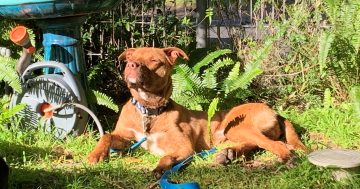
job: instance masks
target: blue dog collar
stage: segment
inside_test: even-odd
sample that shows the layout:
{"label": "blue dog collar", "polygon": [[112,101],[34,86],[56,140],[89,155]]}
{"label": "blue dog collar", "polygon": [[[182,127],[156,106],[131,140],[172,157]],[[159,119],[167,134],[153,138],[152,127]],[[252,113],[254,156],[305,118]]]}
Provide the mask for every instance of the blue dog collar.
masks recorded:
{"label": "blue dog collar", "polygon": [[150,116],[155,115],[155,116],[159,115],[165,111],[169,104],[168,102],[165,106],[163,106],[156,108],[150,108],[146,107],[139,103],[136,99],[132,98],[131,97],[130,101],[143,115],[147,115]]}

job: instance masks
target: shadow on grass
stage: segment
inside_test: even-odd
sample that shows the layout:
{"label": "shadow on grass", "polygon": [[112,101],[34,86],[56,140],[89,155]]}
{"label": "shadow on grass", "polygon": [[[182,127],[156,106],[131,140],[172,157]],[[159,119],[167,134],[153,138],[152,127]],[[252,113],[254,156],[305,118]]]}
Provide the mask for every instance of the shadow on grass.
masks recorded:
{"label": "shadow on grass", "polygon": [[44,188],[118,188],[145,188],[149,184],[155,182],[151,174],[146,170],[129,168],[121,161],[114,161],[102,163],[94,166],[87,165],[85,162],[76,162],[72,159],[65,160],[61,159],[61,154],[54,154],[51,148],[41,148],[23,145],[0,140],[0,156],[5,157],[10,168],[9,183],[9,188],[19,189]]}
{"label": "shadow on grass", "polygon": [[11,163],[16,163],[21,162],[23,163],[27,161],[25,160],[29,158],[34,159],[39,159],[44,157],[52,150],[49,148],[40,148],[31,146],[26,146],[6,141],[4,141],[0,140],[0,156],[5,157],[8,164]]}
{"label": "shadow on grass", "polygon": [[61,169],[53,170],[46,170],[47,168],[38,169],[20,168],[16,168],[12,167],[10,173],[9,188],[23,189],[36,188],[57,188],[61,189],[66,188],[145,188],[144,184],[148,182],[144,180],[143,178],[141,182],[132,180],[138,178],[139,178],[139,172],[125,169],[118,169],[120,168],[112,169],[86,169],[78,170],[80,169],[75,169],[71,171],[65,171]]}
{"label": "shadow on grass", "polygon": [[[32,161],[32,165],[24,165],[10,164],[11,171],[9,187],[19,189],[26,188],[114,188],[147,188],[155,182],[156,182],[152,175],[149,171],[152,165],[146,162],[140,163],[146,159],[148,155],[144,154],[138,157],[114,158],[107,162],[92,166],[80,163],[72,163],[66,164],[62,163],[58,166],[54,164],[46,165],[35,165],[36,161]],[[333,181],[329,170],[318,168],[312,165],[307,161],[305,156],[300,156],[295,167],[288,167],[278,163],[261,165],[257,167],[247,165],[243,162],[236,162],[227,166],[215,166],[209,162],[203,160],[197,159],[185,169],[179,173],[171,176],[171,181],[180,182],[189,182],[194,181],[199,183],[202,188],[306,188],[353,188],[359,186],[359,182],[345,184],[337,183]],[[47,149],[27,149],[23,146],[21,149],[35,153],[38,152],[45,154]],[[140,158],[135,162],[129,162],[134,158]],[[21,152],[13,153],[21,156]],[[38,156],[40,161],[43,156]]]}
{"label": "shadow on grass", "polygon": [[178,173],[170,178],[172,181],[179,182],[187,182],[194,181],[199,183],[202,188],[222,189],[225,188],[229,189],[248,188],[272,188],[276,189],[281,188],[353,188],[359,188],[360,184],[360,175],[353,175],[353,179],[348,181],[340,182],[334,180],[331,174],[333,169],[320,168],[310,164],[305,158],[301,158],[294,167],[288,167],[282,164],[274,164],[256,167],[247,167],[240,163],[228,165],[227,167],[221,166],[197,165],[190,166],[182,172]]}

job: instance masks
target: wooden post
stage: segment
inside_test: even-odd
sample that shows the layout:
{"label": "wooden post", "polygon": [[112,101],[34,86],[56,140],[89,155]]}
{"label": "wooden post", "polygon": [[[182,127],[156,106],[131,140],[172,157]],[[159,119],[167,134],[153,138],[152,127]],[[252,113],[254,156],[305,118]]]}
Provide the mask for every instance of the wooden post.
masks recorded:
{"label": "wooden post", "polygon": [[163,33],[163,47],[166,47],[167,46],[167,42],[166,37],[167,36],[166,33],[166,28],[165,30],[166,22],[166,0],[163,0],[162,3],[162,12],[164,19],[163,18],[163,23],[162,23],[164,28]]}
{"label": "wooden post", "polygon": [[145,20],[144,17],[144,13],[145,15],[144,10],[144,0],[142,0],[141,3],[141,46],[143,47],[145,46],[145,42],[144,37],[145,39],[144,24]]}
{"label": "wooden post", "polygon": [[253,24],[252,25],[253,22],[253,4],[252,0],[250,0],[250,22],[252,26]]}
{"label": "wooden post", "polygon": [[204,20],[207,7],[207,0],[196,0],[196,7],[197,11],[196,20],[197,25],[196,30],[196,48],[206,48],[207,46],[207,23],[209,23],[205,20]]}

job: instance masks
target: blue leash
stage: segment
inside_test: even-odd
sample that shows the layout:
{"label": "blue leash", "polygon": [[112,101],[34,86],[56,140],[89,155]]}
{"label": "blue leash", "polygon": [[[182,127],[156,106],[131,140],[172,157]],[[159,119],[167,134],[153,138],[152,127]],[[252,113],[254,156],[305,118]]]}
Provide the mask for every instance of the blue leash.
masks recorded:
{"label": "blue leash", "polygon": [[201,152],[194,155],[189,156],[188,158],[182,161],[174,166],[169,170],[165,171],[165,172],[160,179],[160,187],[163,189],[200,189],[200,187],[198,183],[194,182],[182,183],[178,184],[172,183],[168,181],[168,177],[173,173],[179,171],[181,168],[192,160],[193,160],[194,156],[197,156],[203,158],[203,159],[207,157],[207,156],[216,152],[216,148],[213,148],[209,150],[204,150]]}
{"label": "blue leash", "polygon": [[[197,156],[204,159],[205,158],[209,155],[210,155],[216,152],[216,148],[212,148],[209,150],[204,150],[201,152],[194,155],[189,156],[189,157],[175,165],[171,169],[164,172],[160,179],[160,188],[165,189],[200,189],[200,187],[198,183],[194,182],[182,183],[178,184],[169,182],[168,178],[171,174],[176,172],[180,170],[183,166],[187,164],[191,161],[193,160],[194,156]],[[129,152],[138,148],[141,144],[147,140],[146,136],[139,141],[130,146],[131,147],[124,151]],[[110,153],[118,152],[122,150],[113,149],[110,149]]]}
{"label": "blue leash", "polygon": [[141,144],[147,140],[147,138],[145,137],[143,138],[137,142],[131,145],[130,148],[129,148],[125,150],[112,149],[111,147],[110,152],[110,153],[114,153],[123,151],[128,152],[129,152],[138,148]]}

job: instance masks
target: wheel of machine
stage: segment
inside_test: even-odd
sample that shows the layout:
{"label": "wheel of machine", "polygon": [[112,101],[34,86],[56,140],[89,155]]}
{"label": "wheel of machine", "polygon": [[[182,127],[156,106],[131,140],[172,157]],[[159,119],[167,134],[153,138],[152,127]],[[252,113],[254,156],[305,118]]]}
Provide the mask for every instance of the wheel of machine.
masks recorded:
{"label": "wheel of machine", "polygon": [[[45,62],[35,63],[31,65],[26,69],[21,77],[23,89],[22,88],[22,93],[14,95],[11,101],[11,106],[22,103],[27,105],[23,111],[19,112],[20,124],[26,127],[37,127],[41,126],[45,131],[54,133],[55,137],[62,138],[70,134],[79,135],[83,133],[85,129],[88,115],[86,112],[73,106],[68,106],[55,110],[47,112],[46,110],[65,103],[78,103],[86,106],[87,104],[84,92],[80,85],[71,72],[64,64],[51,61],[49,62]],[[61,73],[57,74],[53,74],[34,76],[34,71],[43,68],[55,68],[61,70]]]}

